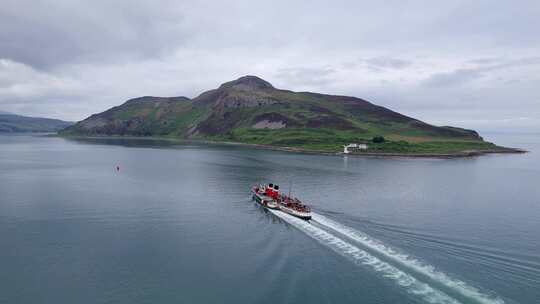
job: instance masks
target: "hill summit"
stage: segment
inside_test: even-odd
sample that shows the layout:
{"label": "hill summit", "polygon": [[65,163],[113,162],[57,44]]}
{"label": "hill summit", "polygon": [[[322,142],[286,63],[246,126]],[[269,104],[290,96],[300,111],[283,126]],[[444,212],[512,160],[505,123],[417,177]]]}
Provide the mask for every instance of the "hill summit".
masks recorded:
{"label": "hill summit", "polygon": [[444,127],[434,126],[356,97],[331,95],[307,92],[296,92],[275,88],[271,83],[256,76],[244,76],[235,80],[224,83],[217,88],[207,91],[192,99],[185,97],[158,97],[148,96],[131,99],[121,105],[91,116],[64,130],[60,134],[71,135],[118,135],[141,136],[163,136],[186,139],[197,139],[258,144],[285,147],[294,147],[330,151],[340,150],[342,145],[354,142],[366,142],[377,136],[385,138],[391,142],[409,145],[426,142],[451,142],[485,144],[476,131],[453,127]]}
{"label": "hill summit", "polygon": [[267,89],[273,89],[274,87],[268,82],[256,76],[247,75],[221,85],[220,88],[232,88],[232,87],[246,90]]}

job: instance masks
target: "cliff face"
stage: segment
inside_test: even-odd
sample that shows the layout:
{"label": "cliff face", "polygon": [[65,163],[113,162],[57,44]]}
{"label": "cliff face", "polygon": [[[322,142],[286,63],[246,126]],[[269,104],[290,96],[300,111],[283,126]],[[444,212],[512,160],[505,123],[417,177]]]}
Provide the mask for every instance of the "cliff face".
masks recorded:
{"label": "cliff face", "polygon": [[321,143],[327,141],[338,143],[370,138],[377,135],[402,139],[464,140],[481,141],[482,139],[475,131],[452,127],[440,127],[434,126],[355,97],[327,95],[307,92],[294,92],[275,88],[269,82],[254,76],[246,76],[223,84],[219,88],[207,91],[192,99],[185,97],[153,97],[149,96],[132,99],[121,105],[90,117],[62,131],[63,134],[80,135],[123,135],[146,136],[170,136],[186,138],[215,139],[268,144],[287,145],[302,143]]}

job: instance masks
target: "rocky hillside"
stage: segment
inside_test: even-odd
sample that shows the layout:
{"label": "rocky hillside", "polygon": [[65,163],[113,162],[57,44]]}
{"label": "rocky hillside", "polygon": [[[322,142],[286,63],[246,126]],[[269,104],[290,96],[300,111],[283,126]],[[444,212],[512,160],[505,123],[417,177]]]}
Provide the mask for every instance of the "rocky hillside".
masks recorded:
{"label": "rocky hillside", "polygon": [[192,99],[185,97],[141,97],[129,100],[123,104],[98,114],[93,115],[61,132],[66,135],[119,135],[142,136],[166,136],[189,139],[202,139],[286,146],[322,148],[335,148],[345,143],[366,140],[379,135],[391,140],[413,142],[436,141],[468,141],[481,142],[482,138],[474,131],[453,127],[442,127],[434,126],[355,97],[328,95],[306,92],[296,92],[274,88],[269,82],[254,76],[246,76],[223,84],[219,88],[207,91]]}

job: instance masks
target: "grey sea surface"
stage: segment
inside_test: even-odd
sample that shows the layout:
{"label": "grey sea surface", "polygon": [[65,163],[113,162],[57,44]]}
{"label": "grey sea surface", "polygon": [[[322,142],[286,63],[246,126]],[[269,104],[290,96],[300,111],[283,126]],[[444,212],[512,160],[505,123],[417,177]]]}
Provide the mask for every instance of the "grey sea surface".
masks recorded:
{"label": "grey sea surface", "polygon": [[[407,303],[540,303],[540,136],[492,134],[489,139],[501,144],[531,150],[526,154],[488,155],[479,157],[455,159],[366,158],[299,154],[226,145],[183,144],[165,141],[129,139],[71,139],[33,135],[0,135],[0,303]],[[248,188],[257,182],[275,182],[287,193],[292,184],[292,193],[313,207],[314,219],[308,222],[263,209],[251,200]]]}

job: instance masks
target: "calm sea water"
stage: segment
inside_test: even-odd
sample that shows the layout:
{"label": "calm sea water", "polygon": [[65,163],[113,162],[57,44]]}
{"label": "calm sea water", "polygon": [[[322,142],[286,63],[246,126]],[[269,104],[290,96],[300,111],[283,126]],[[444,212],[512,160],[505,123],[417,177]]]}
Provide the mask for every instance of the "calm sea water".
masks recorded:
{"label": "calm sea water", "polygon": [[[498,143],[529,149],[533,152],[523,155],[494,155],[463,159],[384,159],[305,155],[230,146],[179,144],[147,140],[108,139],[76,140],[39,136],[0,136],[0,303],[387,303],[540,303],[540,136],[496,136]],[[311,223],[263,210],[250,200],[249,186],[260,181],[278,182],[287,192],[291,182],[294,194],[313,206],[315,214]]]}

